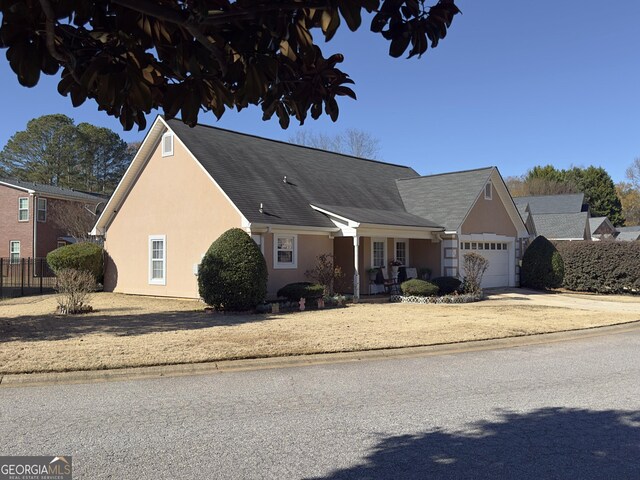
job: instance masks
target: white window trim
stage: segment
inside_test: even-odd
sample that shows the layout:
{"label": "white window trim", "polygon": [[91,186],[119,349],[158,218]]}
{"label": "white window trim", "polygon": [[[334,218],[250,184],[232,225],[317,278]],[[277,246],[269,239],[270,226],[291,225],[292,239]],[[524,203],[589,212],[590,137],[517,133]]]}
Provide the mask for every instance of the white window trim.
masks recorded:
{"label": "white window trim", "polygon": [[[162,157],[173,156],[174,154],[174,137],[172,132],[167,132],[162,136],[161,143],[161,149]],[[170,150],[165,150],[165,140],[166,138],[170,138]]]}
{"label": "white window trim", "polygon": [[[273,234],[273,269],[297,269],[298,261],[298,235],[294,234]],[[293,248],[292,263],[282,262],[278,261],[278,238],[293,238]]]}
{"label": "white window trim", "polygon": [[[18,221],[21,222],[28,222],[30,213],[29,212],[30,208],[29,207],[29,197],[19,197],[18,202]],[[24,210],[26,210],[27,214],[26,219],[20,219],[20,212]],[[20,207],[20,201],[23,200],[27,200],[26,205],[28,205],[24,209]]]}
{"label": "white window trim", "polygon": [[384,244],[383,259],[383,263],[382,267],[386,273],[388,264],[387,239],[385,238],[371,238],[371,261],[370,263],[371,267],[376,268],[380,267],[380,265],[374,265],[374,242],[380,242]]}
{"label": "white window trim", "polygon": [[405,243],[405,261],[404,266],[407,267],[410,265],[409,250],[409,240],[404,238],[399,238],[394,240],[394,258],[398,259],[397,258],[397,244],[400,243]]}
{"label": "white window trim", "polygon": [[[150,235],[148,242],[148,280],[150,285],[166,285],[167,256],[167,252],[166,235]],[[161,240],[163,243],[163,279],[153,279],[153,260],[152,255],[153,241]]]}
{"label": "white window trim", "polygon": [[[45,223],[47,219],[47,199],[45,198],[37,198],[36,203],[36,219],[38,222]],[[44,213],[44,219],[41,220],[39,214],[42,210]],[[43,202],[44,208],[40,210],[40,203]]]}
{"label": "white window trim", "polygon": [[[9,254],[10,264],[16,264],[20,262],[21,244],[21,242],[16,240],[12,240],[11,242],[10,240],[9,250]],[[11,257],[16,254],[17,254],[18,260],[19,261],[14,262]],[[13,251],[13,245],[14,245],[17,244],[17,251]]]}
{"label": "white window trim", "polygon": [[[484,191],[484,199],[487,200],[492,200],[492,190],[493,192],[492,184],[491,182],[487,182],[489,183],[485,184]],[[490,187],[488,188],[489,192],[489,195],[487,195],[487,187]]]}

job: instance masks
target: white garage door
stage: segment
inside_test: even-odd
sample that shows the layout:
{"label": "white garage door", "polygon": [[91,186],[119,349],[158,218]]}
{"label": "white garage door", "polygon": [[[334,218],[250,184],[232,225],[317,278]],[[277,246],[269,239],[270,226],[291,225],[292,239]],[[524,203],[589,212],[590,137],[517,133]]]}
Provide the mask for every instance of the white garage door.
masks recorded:
{"label": "white garage door", "polygon": [[501,287],[509,285],[509,243],[505,242],[496,242],[460,241],[460,258],[461,276],[465,276],[463,261],[463,254],[474,252],[486,258],[489,262],[489,266],[483,277],[482,284],[482,288]]}

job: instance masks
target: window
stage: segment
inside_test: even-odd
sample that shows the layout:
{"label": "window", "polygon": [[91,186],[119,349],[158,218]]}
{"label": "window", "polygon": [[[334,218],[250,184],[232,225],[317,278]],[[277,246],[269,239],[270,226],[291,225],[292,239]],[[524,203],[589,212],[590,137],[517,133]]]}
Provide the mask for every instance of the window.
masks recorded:
{"label": "window", "polygon": [[16,264],[20,262],[20,241],[11,241],[10,244],[10,263],[12,264]]}
{"label": "window", "polygon": [[487,200],[491,200],[492,198],[492,185],[490,182],[485,185],[484,198]]}
{"label": "window", "polygon": [[373,240],[372,247],[372,266],[377,267],[386,268],[385,255],[385,240]]}
{"label": "window", "polygon": [[57,243],[57,248],[62,248],[60,247],[66,246],[66,242],[64,241],[62,241],[58,240]]}
{"label": "window", "polygon": [[405,266],[408,265],[408,244],[407,240],[396,240],[395,245],[395,259],[400,262]]}
{"label": "window", "polygon": [[37,221],[40,222],[46,222],[47,212],[47,200],[44,198],[38,198],[37,201]]}
{"label": "window", "polygon": [[149,284],[160,285],[166,285],[166,236],[164,235],[149,236]]}
{"label": "window", "polygon": [[169,132],[163,135],[162,140],[162,155],[163,157],[167,156],[171,156],[174,154],[173,149],[173,134]]}
{"label": "window", "polygon": [[274,235],[274,268],[297,268],[297,235]]}
{"label": "window", "polygon": [[18,199],[18,220],[21,221],[28,221],[29,219],[29,198],[27,197],[22,197]]}

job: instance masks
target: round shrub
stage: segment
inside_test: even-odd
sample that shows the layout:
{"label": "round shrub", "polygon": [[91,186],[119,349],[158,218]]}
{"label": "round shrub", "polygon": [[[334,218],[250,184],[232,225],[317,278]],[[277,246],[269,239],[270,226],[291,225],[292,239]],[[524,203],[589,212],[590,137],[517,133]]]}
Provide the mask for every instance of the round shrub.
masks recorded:
{"label": "round shrub", "polygon": [[520,275],[520,280],[521,286],[534,289],[559,288],[562,284],[564,273],[564,263],[562,257],[553,244],[546,238],[542,236],[538,236],[530,245],[524,253]]}
{"label": "round shrub", "polygon": [[285,286],[278,290],[277,295],[279,297],[285,298],[291,302],[298,302],[302,298],[309,300],[317,299],[322,297],[324,292],[324,287],[319,284],[315,284],[308,282],[298,282],[285,285]]}
{"label": "round shrub", "polygon": [[461,280],[455,277],[447,276],[437,277],[429,281],[439,288],[438,295],[448,295],[453,293],[459,291],[462,284]]}
{"label": "round shrub", "polygon": [[56,273],[61,270],[65,269],[69,269],[89,271],[97,282],[101,282],[103,277],[104,269],[104,251],[101,246],[90,242],[81,242],[58,248],[50,252],[47,256],[47,262],[51,269]]}
{"label": "round shrub", "polygon": [[416,279],[411,279],[402,283],[400,287],[402,291],[403,295],[412,296],[433,296],[438,293],[439,287],[430,282],[424,280]]}
{"label": "round shrub", "polygon": [[223,309],[227,311],[244,311],[252,309],[265,300],[267,292],[267,268],[265,260],[258,246],[247,233],[238,228],[232,228],[224,233],[216,240],[212,244],[203,258],[199,269],[198,278],[199,294],[207,304],[219,310]]}

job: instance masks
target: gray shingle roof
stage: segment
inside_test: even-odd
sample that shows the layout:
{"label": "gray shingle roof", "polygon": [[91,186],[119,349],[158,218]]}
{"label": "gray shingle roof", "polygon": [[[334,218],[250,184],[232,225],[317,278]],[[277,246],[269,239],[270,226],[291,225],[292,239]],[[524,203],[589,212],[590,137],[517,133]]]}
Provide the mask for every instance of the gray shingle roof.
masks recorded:
{"label": "gray shingle roof", "polygon": [[587,226],[588,212],[580,212],[578,213],[537,214],[532,215],[537,235],[541,235],[549,239],[584,239]]}
{"label": "gray shingle roof", "polygon": [[97,203],[106,201],[105,200],[104,196],[94,195],[70,189],[24,181],[15,179],[5,178],[0,178],[0,183],[6,184],[21,188],[35,191],[38,194],[45,195],[51,195],[69,198],[70,199],[84,200]]}
{"label": "gray shingle roof", "polygon": [[620,232],[640,232],[640,226],[628,226],[624,227],[616,227],[616,230]]}
{"label": "gray shingle roof", "polygon": [[436,223],[418,216],[410,214],[403,210],[396,210],[396,211],[365,208],[360,208],[344,206],[326,205],[315,205],[315,206],[343,217],[361,223],[367,223],[398,226],[412,226],[441,228]]}
{"label": "gray shingle roof", "polygon": [[[311,208],[310,204],[357,209],[361,219],[367,218],[367,223],[382,223],[404,211],[404,206],[396,185],[395,179],[418,176],[411,168],[319,150],[201,125],[191,128],[176,119],[166,122],[251,223],[260,223],[320,227],[335,227],[327,216]],[[410,222],[416,222],[415,216],[405,217]],[[258,210],[262,202],[263,214]]]}
{"label": "gray shingle roof", "polygon": [[398,180],[397,184],[406,209],[409,213],[429,219],[437,224],[444,226],[446,230],[455,230],[459,227],[493,172],[494,167],[488,168]]}
{"label": "gray shingle roof", "polygon": [[530,212],[534,215],[541,214],[564,213],[576,213],[584,211],[583,207],[584,201],[584,193],[577,193],[575,194],[549,195],[535,196],[515,197],[514,202],[519,209],[521,205],[529,205]]}
{"label": "gray shingle roof", "polygon": [[623,241],[633,241],[640,240],[640,231],[622,231],[617,235],[616,240]]}
{"label": "gray shingle roof", "polygon": [[593,217],[589,218],[589,225],[591,236],[595,233],[598,228],[608,221],[608,217],[604,216],[605,217]]}

